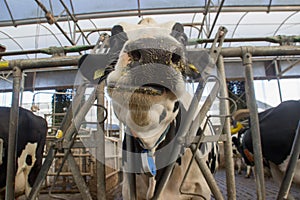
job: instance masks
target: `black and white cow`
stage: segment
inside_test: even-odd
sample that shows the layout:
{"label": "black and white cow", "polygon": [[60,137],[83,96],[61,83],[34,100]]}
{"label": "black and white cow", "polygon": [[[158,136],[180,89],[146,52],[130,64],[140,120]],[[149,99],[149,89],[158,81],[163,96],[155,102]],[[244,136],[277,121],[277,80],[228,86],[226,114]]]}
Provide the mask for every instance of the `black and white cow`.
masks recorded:
{"label": "black and white cow", "polygon": [[[292,100],[283,102],[276,107],[267,110],[258,114],[261,138],[262,148],[262,153],[264,160],[265,165],[270,168],[272,176],[276,182],[281,183],[284,174],[290,157],[290,153],[295,135],[298,123],[300,119],[300,101]],[[238,139],[232,140],[239,149],[245,160],[248,165],[254,165],[253,148],[251,133],[251,129],[247,129],[243,134],[241,140]],[[300,185],[300,158],[297,162],[297,166],[294,177],[293,182]]]}
{"label": "black and white cow", "polygon": [[[186,77],[196,77],[194,70],[189,68],[185,46],[187,40],[182,24],[172,22],[158,25],[154,20],[147,18],[137,25],[121,24],[113,27],[110,42],[110,60],[114,70],[108,75],[107,82],[108,91],[112,101],[115,113],[119,120],[125,124],[127,128],[124,141],[129,137],[132,141],[132,152],[128,152],[128,147],[123,142],[123,149],[127,152],[123,160],[124,165],[132,165],[129,172],[138,174],[136,178],[137,199],[151,199],[157,189],[157,183],[164,172],[166,166],[175,161],[170,160],[172,149],[177,140],[176,135],[185,111],[190,103],[190,95],[185,91]],[[211,192],[203,175],[195,162],[192,163],[191,169],[181,189],[185,193],[196,194],[196,196],[181,193],[180,186],[192,155],[190,149],[186,149],[178,160],[164,190],[161,195],[161,199],[210,199]],[[216,148],[203,148],[205,152],[203,156],[213,173],[217,166],[217,157]],[[125,200],[129,199],[128,188],[128,179],[124,175],[123,196]],[[127,164],[127,155],[133,157],[134,163]]]}
{"label": "black and white cow", "polygon": [[[17,152],[15,186],[15,196],[18,196],[24,194],[28,196],[36,178],[42,165],[42,159],[45,142],[46,138],[47,130],[47,124],[46,120],[41,117],[34,115],[31,111],[21,108],[20,107],[19,114],[18,133],[17,148],[16,146]],[[0,107],[0,137],[3,141],[3,149],[2,162],[0,166],[0,187],[3,194],[6,184],[7,158],[9,126],[10,112],[10,108],[6,107]]]}

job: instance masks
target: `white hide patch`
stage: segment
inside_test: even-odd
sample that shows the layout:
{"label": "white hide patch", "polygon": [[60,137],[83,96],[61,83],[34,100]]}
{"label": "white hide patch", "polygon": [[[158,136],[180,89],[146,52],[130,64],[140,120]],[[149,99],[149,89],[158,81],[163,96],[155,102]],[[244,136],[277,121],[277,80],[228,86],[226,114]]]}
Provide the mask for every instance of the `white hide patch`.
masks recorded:
{"label": "white hide patch", "polygon": [[[28,196],[31,190],[31,188],[28,182],[28,176],[36,160],[36,155],[37,143],[28,143],[25,147],[17,161],[18,163],[18,167],[15,180],[15,192],[18,193],[23,193],[25,190],[25,195]],[[27,156],[31,156],[31,165],[27,165],[26,160]]]}
{"label": "white hide patch", "polygon": [[[294,175],[293,182],[298,185],[300,186],[300,159],[298,159],[297,164]],[[287,158],[282,164],[278,165],[278,167],[282,174],[285,174],[286,168],[287,170],[288,163],[290,159],[290,156],[287,157]]]}

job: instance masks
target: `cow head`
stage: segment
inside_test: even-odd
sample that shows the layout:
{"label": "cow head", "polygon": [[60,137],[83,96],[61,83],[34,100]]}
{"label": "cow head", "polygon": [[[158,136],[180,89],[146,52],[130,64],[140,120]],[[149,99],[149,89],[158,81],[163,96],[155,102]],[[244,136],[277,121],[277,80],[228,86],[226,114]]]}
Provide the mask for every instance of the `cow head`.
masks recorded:
{"label": "cow head", "polygon": [[172,23],[158,24],[150,19],[146,19],[137,25],[122,24],[113,27],[110,42],[110,61],[114,67],[114,71],[110,73],[107,79],[108,92],[112,100],[115,113],[119,120],[126,124],[130,131],[134,136],[139,138],[147,149],[153,148],[161,135],[167,128],[171,121],[173,121],[178,113],[179,107],[179,101],[185,98],[185,79],[193,72],[188,66],[185,46],[187,39],[182,25],[178,23]]}

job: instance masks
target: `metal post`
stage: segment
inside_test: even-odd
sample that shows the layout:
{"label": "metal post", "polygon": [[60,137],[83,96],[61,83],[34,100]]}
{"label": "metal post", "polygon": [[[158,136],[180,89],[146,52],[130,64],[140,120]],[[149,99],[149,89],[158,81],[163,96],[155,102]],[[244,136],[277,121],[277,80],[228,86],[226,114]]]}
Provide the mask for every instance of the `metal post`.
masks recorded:
{"label": "metal post", "polygon": [[[129,198],[127,198],[131,200],[135,200],[137,199],[136,184],[136,174],[132,171],[133,167],[135,164],[131,154],[132,154],[133,150],[132,137],[131,139],[130,135],[127,135],[125,140],[127,149],[125,154],[126,156],[126,163],[123,170],[123,173],[126,177],[127,175],[128,183],[128,190]],[[153,199],[155,199],[154,197]]]}
{"label": "metal post", "polygon": [[196,145],[194,144],[193,143],[190,147],[192,151],[196,153],[195,159],[202,173],[205,178],[206,181],[209,186],[210,190],[211,190],[213,195],[216,200],[222,200],[224,199],[220,190],[215,180],[213,175],[207,165],[205,161],[201,158],[201,154],[199,149],[196,149]]}
{"label": "metal post", "polygon": [[[226,170],[227,194],[227,198],[231,200],[235,200],[236,198],[235,178],[234,173],[234,168],[232,146],[230,127],[230,120],[227,116],[227,118],[225,118],[225,122],[223,130],[225,135],[226,135],[226,141],[224,141],[224,150]],[[228,98],[228,94],[226,80],[224,63],[224,59],[222,55],[220,55],[218,59],[217,65],[218,69],[218,76],[220,79],[221,87],[220,92],[220,96],[227,98]],[[220,104],[221,114],[222,115],[229,115],[230,112],[229,109],[228,101],[223,102],[222,100]]]}
{"label": "metal post", "polygon": [[[96,134],[97,145],[96,148],[96,158],[97,158],[96,162],[96,166],[97,186],[97,199],[100,200],[105,200],[106,198],[106,184],[105,163],[105,143],[104,124],[104,111],[102,107],[98,106],[97,109],[97,119],[99,124],[98,125],[98,130]],[[101,84],[97,86],[96,90],[97,104],[100,105],[104,105],[104,82],[101,83]],[[100,122],[103,122],[103,123],[100,124]]]}
{"label": "metal post", "polygon": [[245,53],[243,56],[243,64],[245,67],[245,78],[246,82],[245,86],[247,101],[247,105],[250,111],[251,131],[254,155],[255,171],[256,184],[257,194],[257,200],[261,200],[265,199],[265,184],[264,180],[263,161],[262,157],[261,140],[259,126],[258,114],[256,101],[253,81],[252,62],[252,55],[249,53]]}
{"label": "metal post", "polygon": [[299,121],[295,136],[291,152],[291,156],[287,167],[285,175],[281,184],[281,186],[278,195],[277,200],[286,199],[287,199],[288,194],[292,183],[292,180],[294,176],[296,167],[300,152],[300,119]]}
{"label": "metal post", "polygon": [[19,107],[19,101],[20,87],[21,75],[22,77],[21,71],[18,67],[14,67],[13,70],[13,87],[12,100],[12,104],[10,112],[9,130],[8,143],[8,154],[7,167],[6,182],[6,186],[5,199],[8,200],[14,200],[14,196],[15,190],[14,191],[15,184],[16,162],[16,151],[18,134],[18,129]]}

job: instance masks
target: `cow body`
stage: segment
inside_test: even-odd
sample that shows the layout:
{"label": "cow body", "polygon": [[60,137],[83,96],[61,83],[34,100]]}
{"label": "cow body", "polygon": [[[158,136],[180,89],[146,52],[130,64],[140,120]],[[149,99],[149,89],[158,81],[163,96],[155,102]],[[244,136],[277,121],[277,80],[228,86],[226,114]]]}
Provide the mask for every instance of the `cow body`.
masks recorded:
{"label": "cow body", "polygon": [[[276,107],[269,109],[258,114],[261,138],[262,148],[262,153],[264,160],[264,164],[270,168],[272,176],[276,182],[281,183],[284,174],[286,170],[287,164],[289,160],[291,150],[296,132],[297,126],[300,119],[300,101],[287,101],[283,102]],[[252,142],[251,129],[245,131],[242,137],[242,142],[239,144],[237,139],[234,143],[239,147],[240,151],[245,159],[246,163],[253,165],[253,146]],[[294,177],[293,182],[300,185],[300,159],[298,159],[297,166]]]}
{"label": "cow body", "polygon": [[[151,199],[157,189],[157,183],[163,175],[166,167],[171,163],[176,162],[174,169],[161,195],[161,199],[209,199],[211,194],[210,190],[196,162],[194,162],[181,189],[185,194],[180,193],[180,186],[192,155],[189,149],[183,150],[182,155],[178,160],[170,160],[174,145],[176,145],[178,128],[192,97],[185,90],[186,76],[195,76],[188,68],[185,45],[187,41],[182,25],[177,23],[158,24],[150,19],[145,19],[138,25],[121,24],[113,27],[110,42],[110,58],[114,70],[109,75],[107,79],[108,92],[112,100],[114,110],[118,119],[126,125],[127,129],[123,145],[123,164],[128,173],[136,173],[136,187],[138,199]],[[213,172],[217,166],[216,151],[209,152],[212,148],[202,145],[203,156]],[[122,195],[125,200],[129,199],[128,188],[128,180],[125,172]],[[126,141],[131,139],[132,146],[128,147]]]}
{"label": "cow body", "polygon": [[[19,113],[18,134],[18,138],[16,147],[17,151],[15,186],[15,192],[17,197],[25,192],[25,195],[29,195],[31,189],[38,174],[42,164],[42,160],[43,150],[45,144],[47,129],[47,123],[44,119],[40,117],[35,115],[30,111],[20,108]],[[3,192],[5,190],[7,165],[7,160],[8,138],[9,130],[10,108],[4,107],[0,107],[0,136],[3,141],[3,147],[4,151],[2,159],[3,161],[0,167],[0,187]]]}

